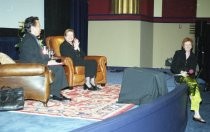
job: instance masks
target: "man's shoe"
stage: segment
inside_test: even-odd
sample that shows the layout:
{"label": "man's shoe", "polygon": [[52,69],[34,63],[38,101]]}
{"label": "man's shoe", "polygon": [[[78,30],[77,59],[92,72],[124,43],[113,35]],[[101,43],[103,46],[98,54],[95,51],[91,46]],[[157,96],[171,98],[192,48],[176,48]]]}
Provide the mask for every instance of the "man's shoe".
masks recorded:
{"label": "man's shoe", "polygon": [[68,98],[62,95],[62,101],[66,100],[71,101],[71,98]]}
{"label": "man's shoe", "polygon": [[62,101],[67,100],[71,101],[71,98],[68,98],[62,95],[60,97],[53,95],[52,98],[54,100]]}
{"label": "man's shoe", "polygon": [[59,97],[54,95],[53,94],[51,98],[54,100],[62,101],[63,97]]}
{"label": "man's shoe", "polygon": [[69,86],[68,86],[61,89],[63,90],[67,89],[71,90],[74,88]]}

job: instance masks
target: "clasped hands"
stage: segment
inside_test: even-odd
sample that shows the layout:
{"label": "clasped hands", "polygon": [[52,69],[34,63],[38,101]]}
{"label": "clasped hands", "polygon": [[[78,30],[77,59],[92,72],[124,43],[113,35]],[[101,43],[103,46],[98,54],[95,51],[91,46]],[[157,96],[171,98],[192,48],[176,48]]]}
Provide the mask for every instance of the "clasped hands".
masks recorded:
{"label": "clasped hands", "polygon": [[73,42],[74,48],[74,50],[79,50],[80,51],[79,45],[80,43],[78,39],[76,37]]}

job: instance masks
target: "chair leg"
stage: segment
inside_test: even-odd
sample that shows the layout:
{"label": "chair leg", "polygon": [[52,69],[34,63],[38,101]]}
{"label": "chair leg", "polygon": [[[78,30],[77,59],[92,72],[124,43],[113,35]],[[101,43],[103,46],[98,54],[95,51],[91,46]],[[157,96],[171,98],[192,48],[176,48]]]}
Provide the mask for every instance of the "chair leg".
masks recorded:
{"label": "chair leg", "polygon": [[45,107],[49,107],[47,105],[48,100],[47,102],[43,102],[43,106]]}
{"label": "chair leg", "polygon": [[104,83],[100,85],[104,87],[106,84],[107,83]]}
{"label": "chair leg", "polygon": [[69,90],[72,90],[73,88],[73,86],[69,86]]}

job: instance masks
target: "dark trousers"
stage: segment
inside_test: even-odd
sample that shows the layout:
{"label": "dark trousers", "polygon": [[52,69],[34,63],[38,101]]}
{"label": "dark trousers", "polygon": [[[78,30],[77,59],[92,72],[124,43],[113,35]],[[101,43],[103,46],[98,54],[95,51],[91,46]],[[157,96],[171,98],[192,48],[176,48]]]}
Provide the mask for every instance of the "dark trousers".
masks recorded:
{"label": "dark trousers", "polygon": [[62,89],[68,86],[68,84],[65,73],[63,66],[57,65],[53,66],[49,66],[49,69],[53,71],[51,72],[53,72],[55,76],[54,77],[53,83],[51,85],[51,94],[56,96],[59,97],[61,96],[60,93]]}
{"label": "dark trousers", "polygon": [[97,64],[95,60],[86,60],[84,61],[85,71],[85,77],[89,77],[92,78],[96,76],[97,68]]}

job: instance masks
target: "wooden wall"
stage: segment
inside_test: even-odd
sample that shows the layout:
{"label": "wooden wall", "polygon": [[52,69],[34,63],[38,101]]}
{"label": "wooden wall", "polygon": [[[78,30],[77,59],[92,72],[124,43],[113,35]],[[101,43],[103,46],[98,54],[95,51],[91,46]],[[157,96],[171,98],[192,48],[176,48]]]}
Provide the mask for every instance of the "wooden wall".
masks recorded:
{"label": "wooden wall", "polygon": [[[138,15],[117,15],[111,14],[110,9],[111,11],[111,0],[89,0],[89,20],[145,20],[153,22],[195,22],[196,18],[196,10],[197,0],[162,0],[162,17],[153,17],[154,7],[154,0],[140,0],[140,14]],[[209,18],[207,18],[209,22]]]}

